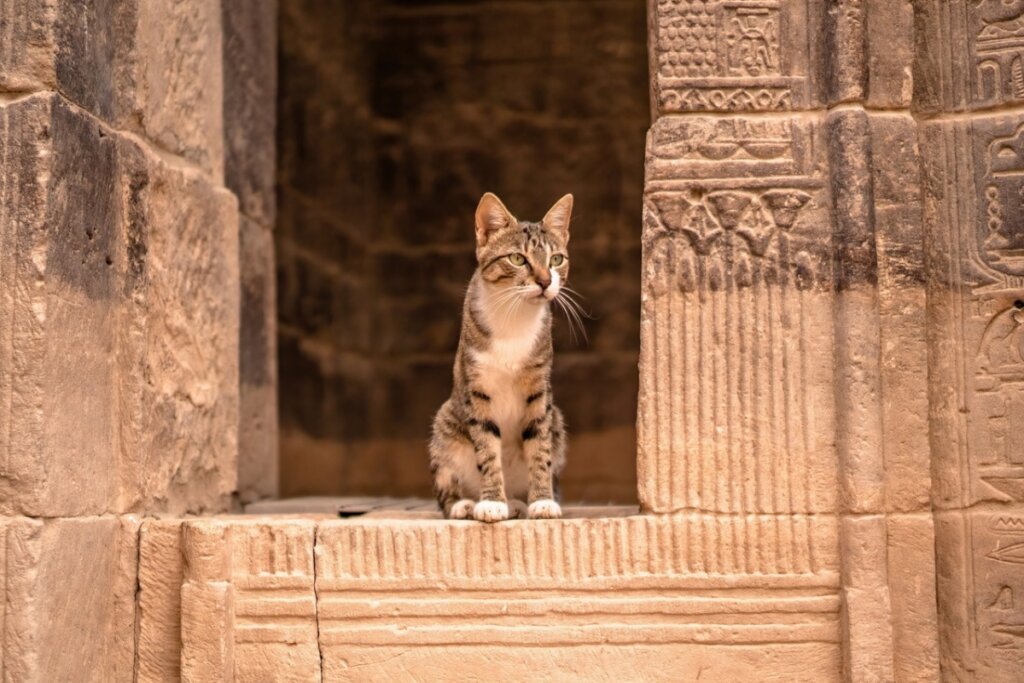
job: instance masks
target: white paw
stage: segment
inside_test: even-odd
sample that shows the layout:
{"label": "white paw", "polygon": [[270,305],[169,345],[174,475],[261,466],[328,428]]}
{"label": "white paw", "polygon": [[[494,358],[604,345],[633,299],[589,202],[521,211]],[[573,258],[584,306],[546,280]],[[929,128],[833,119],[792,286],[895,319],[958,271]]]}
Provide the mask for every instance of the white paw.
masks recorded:
{"label": "white paw", "polygon": [[497,501],[481,501],[476,503],[473,509],[473,516],[477,521],[488,522],[497,522],[509,519],[509,510],[508,506],[505,502]]}
{"label": "white paw", "polygon": [[561,517],[562,513],[561,509],[558,503],[550,499],[541,499],[535,501],[529,505],[528,514],[529,518],[534,519],[556,519]]}
{"label": "white paw", "polygon": [[451,519],[468,519],[472,517],[474,507],[476,503],[470,499],[461,499],[452,506],[449,517]]}
{"label": "white paw", "polygon": [[526,519],[528,515],[528,509],[526,503],[517,499],[510,499],[508,502],[510,513],[510,518],[521,519]]}

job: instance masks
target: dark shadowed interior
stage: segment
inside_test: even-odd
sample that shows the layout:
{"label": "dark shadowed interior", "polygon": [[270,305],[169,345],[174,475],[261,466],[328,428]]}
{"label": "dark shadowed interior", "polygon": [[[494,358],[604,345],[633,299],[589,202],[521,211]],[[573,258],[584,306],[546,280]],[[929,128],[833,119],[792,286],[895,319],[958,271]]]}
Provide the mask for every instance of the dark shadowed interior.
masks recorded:
{"label": "dark shadowed interior", "polygon": [[509,1],[291,0],[280,3],[277,259],[280,383],[281,496],[322,494],[431,495],[426,446],[432,415],[449,394],[464,288],[474,269],[473,211],[482,192],[495,191],[519,218],[538,220],[559,196],[572,191],[576,199],[571,246],[572,286],[587,297],[589,344],[572,342],[564,317],[556,321],[555,397],[566,416],[572,439],[562,486],[565,500],[598,503],[635,501],[635,428],[639,337],[640,229],[645,133],[649,120],[644,0],[515,0]]}

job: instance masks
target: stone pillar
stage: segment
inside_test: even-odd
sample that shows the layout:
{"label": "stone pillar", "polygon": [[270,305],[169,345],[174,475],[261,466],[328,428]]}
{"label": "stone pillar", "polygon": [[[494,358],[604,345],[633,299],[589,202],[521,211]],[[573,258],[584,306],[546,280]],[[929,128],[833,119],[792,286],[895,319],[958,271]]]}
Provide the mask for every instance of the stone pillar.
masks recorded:
{"label": "stone pillar", "polygon": [[240,302],[239,355],[238,495],[242,503],[278,495],[278,458],[276,280],[273,229],[275,221],[275,146],[277,45],[277,1],[222,0],[224,93],[225,184],[239,199]]}
{"label": "stone pillar", "polygon": [[651,0],[652,99],[656,117],[648,141],[644,239],[641,376],[638,455],[639,497],[646,512],[692,511],[734,517],[748,539],[766,531],[746,522],[755,514],[771,516],[779,555],[813,559],[830,537],[818,525],[829,516],[839,516],[845,667],[847,680],[904,680],[937,676],[927,447],[926,358],[916,124],[910,113],[913,16],[909,4],[876,0],[817,2],[802,0]]}
{"label": "stone pillar", "polygon": [[921,119],[920,144],[923,154],[924,206],[927,258],[931,449],[942,664],[944,675],[960,680],[1014,681],[1024,669],[1024,403],[1024,115],[1024,39],[1020,34],[1024,11],[1017,3],[953,1],[944,3],[916,2],[915,106]]}
{"label": "stone pillar", "polygon": [[[0,6],[0,511],[4,542],[2,595],[15,619],[0,627],[0,669],[9,680],[129,680],[133,677],[134,607],[138,522],[131,514],[182,514],[227,510],[236,490],[239,408],[239,201],[225,183],[252,205],[243,169],[272,163],[239,161],[237,131],[226,143],[225,110],[230,99],[233,126],[268,129],[267,115],[256,124],[225,93],[224,62],[238,73],[245,59],[266,48],[266,38],[233,61],[223,54],[221,1],[209,0],[96,2],[16,0]],[[245,214],[269,225],[266,207]],[[258,267],[267,272],[271,256],[264,249]],[[261,251],[257,240],[246,242],[247,253]]]}

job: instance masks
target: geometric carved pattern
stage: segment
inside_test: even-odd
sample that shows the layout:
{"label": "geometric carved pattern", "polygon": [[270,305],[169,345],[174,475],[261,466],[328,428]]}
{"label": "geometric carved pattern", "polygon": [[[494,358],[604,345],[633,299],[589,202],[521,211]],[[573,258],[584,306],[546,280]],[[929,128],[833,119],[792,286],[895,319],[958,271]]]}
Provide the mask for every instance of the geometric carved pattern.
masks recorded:
{"label": "geometric carved pattern", "polygon": [[797,514],[834,511],[836,463],[832,442],[832,366],[832,313],[831,223],[815,160],[820,151],[812,124],[774,120],[762,124],[750,117],[717,121],[696,116],[683,122],[662,118],[652,128],[644,218],[644,279],[638,455],[642,505],[654,511],[698,510],[735,514]]}
{"label": "geometric carved pattern", "polygon": [[375,663],[386,659],[379,647],[423,648],[435,657],[455,643],[464,654],[479,648],[541,648],[523,659],[533,661],[554,646],[680,646],[725,644],[737,648],[768,643],[789,647],[816,648],[827,661],[834,661],[839,641],[838,574],[826,567],[835,567],[835,521],[823,517],[801,516],[795,521],[802,537],[808,528],[821,548],[819,555],[800,555],[795,538],[783,557],[777,553],[774,537],[790,539],[788,522],[773,515],[741,517],[690,514],[606,519],[584,519],[487,525],[425,521],[358,520],[320,524],[316,553],[319,624],[325,677],[344,677],[350,658]]}
{"label": "geometric carved pattern", "polygon": [[[712,515],[692,514],[522,521],[491,525],[428,519],[355,518],[308,520],[266,517],[150,521],[162,534],[144,532],[141,554],[153,568],[139,576],[147,614],[181,614],[180,633],[149,617],[141,623],[140,682],[181,659],[182,677],[191,680],[321,680],[445,680],[449,665],[461,672],[468,658],[494,659],[491,665],[511,678],[526,665],[542,680],[595,680],[614,669],[620,679],[658,680],[665,661],[673,661],[673,674],[700,672],[691,657],[723,645],[739,657],[716,676],[766,676],[779,680],[831,680],[840,667],[839,589],[836,518],[828,515]],[[566,648],[591,648],[566,677],[556,660]],[[801,538],[813,537],[814,553],[801,551]],[[798,657],[799,666],[777,657],[779,650]],[[457,648],[458,664],[442,663]],[[181,586],[166,582],[169,576],[178,576]]]}
{"label": "geometric carved pattern", "polygon": [[[784,53],[790,49],[782,29],[787,25],[783,17],[784,8],[796,15],[804,9],[791,2],[787,8],[780,0],[658,0],[656,12],[657,68],[654,82],[661,111],[764,111],[789,110],[803,98],[804,81],[785,68],[795,57]],[[798,23],[802,17],[793,15],[788,21]]]}

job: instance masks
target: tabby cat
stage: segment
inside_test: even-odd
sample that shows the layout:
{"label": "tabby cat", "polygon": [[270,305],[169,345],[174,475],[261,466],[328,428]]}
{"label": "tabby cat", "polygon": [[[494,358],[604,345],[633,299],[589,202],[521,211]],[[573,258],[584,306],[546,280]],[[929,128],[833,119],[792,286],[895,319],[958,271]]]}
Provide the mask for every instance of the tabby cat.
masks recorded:
{"label": "tabby cat", "polygon": [[434,420],[430,445],[431,468],[438,502],[446,518],[497,522],[511,517],[556,518],[562,516],[557,497],[557,478],[566,460],[566,437],[562,413],[554,404],[550,380],[553,355],[550,302],[572,302],[565,287],[569,272],[568,242],[573,196],[568,194],[555,203],[540,223],[517,220],[496,196],[488,192],[481,199],[475,214],[477,268],[469,284],[463,308],[461,334],[453,371],[454,383],[451,397],[442,405]]}

